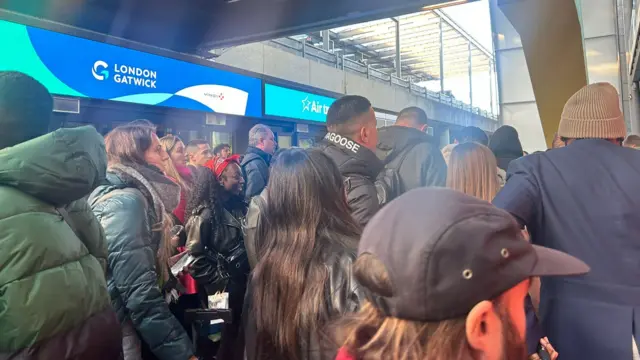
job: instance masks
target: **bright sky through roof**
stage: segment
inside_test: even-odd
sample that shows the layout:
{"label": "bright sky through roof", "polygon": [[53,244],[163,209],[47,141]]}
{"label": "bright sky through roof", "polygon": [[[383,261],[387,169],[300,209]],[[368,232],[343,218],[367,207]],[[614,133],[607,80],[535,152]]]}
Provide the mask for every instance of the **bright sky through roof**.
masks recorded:
{"label": "bright sky through roof", "polygon": [[442,10],[470,35],[488,50],[492,51],[491,24],[488,0],[482,0],[444,8]]}

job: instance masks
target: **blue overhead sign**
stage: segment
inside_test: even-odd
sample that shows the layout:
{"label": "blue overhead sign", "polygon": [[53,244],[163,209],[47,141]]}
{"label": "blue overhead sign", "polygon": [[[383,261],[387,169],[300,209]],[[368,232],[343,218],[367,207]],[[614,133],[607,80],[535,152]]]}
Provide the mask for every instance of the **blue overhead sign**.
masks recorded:
{"label": "blue overhead sign", "polygon": [[265,115],[320,122],[326,122],[326,115],[330,106],[337,99],[311,93],[269,84],[265,84]]}
{"label": "blue overhead sign", "polygon": [[127,102],[256,117],[262,116],[262,83],[260,79],[193,63],[182,61],[23,25],[0,20],[0,47],[3,52],[0,58],[0,70],[14,70],[29,74],[45,85],[54,94],[102,99]]}

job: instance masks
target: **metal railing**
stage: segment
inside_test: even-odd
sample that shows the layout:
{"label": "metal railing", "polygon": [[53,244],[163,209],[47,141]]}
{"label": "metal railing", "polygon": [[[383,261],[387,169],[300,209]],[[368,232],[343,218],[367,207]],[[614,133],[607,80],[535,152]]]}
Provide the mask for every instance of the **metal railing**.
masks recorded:
{"label": "metal railing", "polygon": [[442,92],[436,92],[429,90],[422,86],[415,84],[427,80],[409,76],[400,78],[393,74],[389,74],[375,69],[370,66],[357,61],[351,60],[342,56],[337,53],[329,52],[317,47],[310,45],[305,42],[290,38],[280,38],[269,41],[275,46],[296,54],[303,57],[312,59],[331,67],[359,74],[373,80],[384,82],[394,86],[403,88],[415,95],[421,96],[434,101],[478,115],[495,120],[498,120],[497,115],[485,110],[470,105],[455,99],[451,96]]}

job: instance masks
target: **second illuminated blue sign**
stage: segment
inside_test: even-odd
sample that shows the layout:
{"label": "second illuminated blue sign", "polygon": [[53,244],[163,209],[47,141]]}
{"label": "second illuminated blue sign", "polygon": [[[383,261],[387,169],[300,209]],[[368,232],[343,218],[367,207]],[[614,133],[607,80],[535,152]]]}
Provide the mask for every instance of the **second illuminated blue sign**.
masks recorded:
{"label": "second illuminated blue sign", "polygon": [[265,84],[265,115],[320,122],[326,122],[326,115],[330,106],[337,99],[333,98],[296,90],[270,84]]}

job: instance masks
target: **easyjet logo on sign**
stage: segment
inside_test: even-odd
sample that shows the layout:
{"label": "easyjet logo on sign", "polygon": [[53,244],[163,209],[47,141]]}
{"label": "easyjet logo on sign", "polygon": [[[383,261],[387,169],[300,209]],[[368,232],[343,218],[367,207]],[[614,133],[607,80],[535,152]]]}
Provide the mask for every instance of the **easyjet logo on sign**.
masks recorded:
{"label": "easyjet logo on sign", "polygon": [[351,140],[350,139],[335,133],[327,133],[325,137],[325,139],[343,147],[354,152],[355,153],[357,153],[360,147],[360,145]]}

